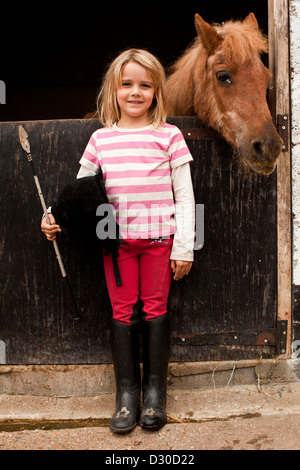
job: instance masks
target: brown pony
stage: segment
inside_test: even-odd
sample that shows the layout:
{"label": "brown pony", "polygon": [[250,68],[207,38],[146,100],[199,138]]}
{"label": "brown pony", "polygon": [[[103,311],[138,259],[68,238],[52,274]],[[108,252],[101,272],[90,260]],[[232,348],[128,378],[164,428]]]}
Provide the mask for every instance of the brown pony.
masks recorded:
{"label": "brown pony", "polygon": [[275,129],[266,98],[266,91],[272,74],[263,64],[260,58],[260,54],[268,51],[268,44],[267,39],[260,31],[255,17],[252,12],[244,21],[230,21],[220,25],[211,26],[207,23],[197,14],[194,19],[198,35],[194,43],[175,64],[172,68],[172,73],[168,79],[167,86],[168,116],[175,116],[197,115],[202,122],[218,131],[234,148],[244,167],[266,175],[272,173],[276,167],[277,160],[282,148],[282,141]]}

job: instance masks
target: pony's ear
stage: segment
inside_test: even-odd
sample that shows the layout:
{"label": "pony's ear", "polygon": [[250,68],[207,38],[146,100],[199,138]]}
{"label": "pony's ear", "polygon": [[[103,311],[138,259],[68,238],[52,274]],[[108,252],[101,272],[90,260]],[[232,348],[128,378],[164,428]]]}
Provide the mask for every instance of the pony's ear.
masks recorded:
{"label": "pony's ear", "polygon": [[210,25],[204,21],[200,15],[196,14],[195,17],[195,24],[198,35],[203,45],[210,55],[212,55],[218,47],[222,40],[219,36],[216,30]]}
{"label": "pony's ear", "polygon": [[243,23],[249,26],[256,27],[254,28],[259,29],[259,26],[256,18],[254,14],[255,13],[251,13],[244,19]]}

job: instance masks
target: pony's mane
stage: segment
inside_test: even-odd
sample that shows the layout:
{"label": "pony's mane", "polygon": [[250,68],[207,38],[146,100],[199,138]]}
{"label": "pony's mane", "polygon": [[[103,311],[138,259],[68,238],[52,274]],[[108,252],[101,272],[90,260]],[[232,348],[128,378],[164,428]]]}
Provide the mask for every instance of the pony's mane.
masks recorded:
{"label": "pony's mane", "polygon": [[222,45],[222,50],[225,55],[226,60],[238,64],[240,64],[248,60],[251,60],[253,52],[260,54],[268,52],[268,38],[258,29],[252,25],[239,21],[233,21],[231,20],[221,25],[215,24],[214,26],[220,36],[223,40]]}
{"label": "pony's mane", "polygon": [[[215,24],[213,25],[222,39],[222,52],[224,53],[226,61],[240,64],[252,59],[253,52],[259,54],[268,53],[268,37],[263,34],[259,29],[241,21],[234,21],[230,20],[222,24]],[[170,74],[176,72],[180,74],[193,73],[196,62],[200,69],[205,66],[208,57],[200,41],[199,37],[197,37],[185,52],[169,69]]]}

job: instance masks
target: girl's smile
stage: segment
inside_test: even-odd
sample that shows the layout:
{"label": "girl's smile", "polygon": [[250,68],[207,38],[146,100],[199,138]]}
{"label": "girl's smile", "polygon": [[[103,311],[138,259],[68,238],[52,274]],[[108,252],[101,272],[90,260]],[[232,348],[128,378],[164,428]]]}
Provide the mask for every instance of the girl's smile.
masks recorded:
{"label": "girl's smile", "polygon": [[123,69],[121,84],[117,91],[117,99],[121,112],[121,118],[118,124],[121,127],[141,127],[149,125],[149,116],[148,111],[152,104],[154,96],[154,86],[152,78],[148,71],[143,67],[135,62],[129,62]]}

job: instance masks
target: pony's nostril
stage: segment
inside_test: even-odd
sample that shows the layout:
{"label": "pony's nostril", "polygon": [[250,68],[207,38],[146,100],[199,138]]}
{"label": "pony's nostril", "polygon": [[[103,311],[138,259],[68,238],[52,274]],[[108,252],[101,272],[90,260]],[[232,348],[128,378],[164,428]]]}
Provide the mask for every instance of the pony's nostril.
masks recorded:
{"label": "pony's nostril", "polygon": [[259,141],[255,141],[257,142],[253,142],[251,148],[252,146],[252,151],[254,155],[258,157],[261,162],[264,162],[265,159],[263,149],[263,143]]}

